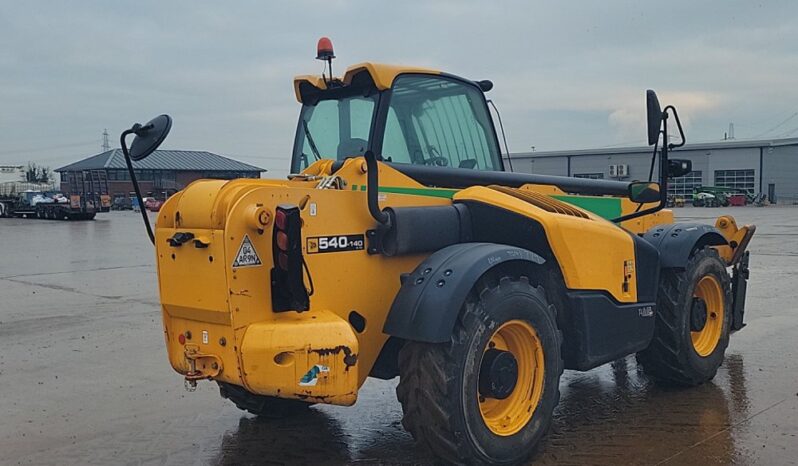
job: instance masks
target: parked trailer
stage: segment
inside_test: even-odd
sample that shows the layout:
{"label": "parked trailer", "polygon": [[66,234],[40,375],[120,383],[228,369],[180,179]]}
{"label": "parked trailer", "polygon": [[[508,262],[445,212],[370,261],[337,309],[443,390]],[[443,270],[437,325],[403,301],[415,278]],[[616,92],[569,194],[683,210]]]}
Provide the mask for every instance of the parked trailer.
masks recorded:
{"label": "parked trailer", "polygon": [[66,173],[70,203],[72,207],[87,212],[108,212],[111,208],[111,198],[109,191],[106,172],[103,170],[86,170],[79,172],[70,172]]}
{"label": "parked trailer", "polygon": [[68,199],[62,193],[27,190],[20,193],[15,196],[6,196],[0,199],[0,216],[6,217],[52,219],[57,220],[88,220],[94,218],[95,212],[85,212],[71,207]]}
{"label": "parked trailer", "polygon": [[51,191],[55,191],[55,185],[46,183],[18,182],[5,182],[0,184],[0,217],[10,217],[15,216],[18,211],[27,216],[30,206],[30,202],[23,200],[23,194],[31,192],[40,194]]}
{"label": "parked trailer", "polygon": [[86,171],[69,173],[67,177],[68,195],[48,188],[45,184],[44,189],[23,189],[31,187],[23,184],[16,184],[12,186],[6,186],[0,193],[0,217],[34,218],[60,220],[92,220],[98,212],[108,212],[111,207],[111,200],[108,190],[108,185],[105,170],[88,170]]}

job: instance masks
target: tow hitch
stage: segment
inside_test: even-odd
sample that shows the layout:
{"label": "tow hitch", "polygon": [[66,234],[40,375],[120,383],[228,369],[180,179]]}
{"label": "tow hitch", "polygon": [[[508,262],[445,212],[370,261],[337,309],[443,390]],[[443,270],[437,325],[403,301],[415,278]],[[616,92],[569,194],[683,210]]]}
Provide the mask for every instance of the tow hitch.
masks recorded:
{"label": "tow hitch", "polygon": [[186,390],[192,392],[196,390],[197,380],[208,379],[212,379],[218,376],[222,369],[222,363],[220,358],[215,355],[200,353],[198,347],[194,345],[187,345],[184,354],[188,366],[188,370],[184,376],[184,383]]}

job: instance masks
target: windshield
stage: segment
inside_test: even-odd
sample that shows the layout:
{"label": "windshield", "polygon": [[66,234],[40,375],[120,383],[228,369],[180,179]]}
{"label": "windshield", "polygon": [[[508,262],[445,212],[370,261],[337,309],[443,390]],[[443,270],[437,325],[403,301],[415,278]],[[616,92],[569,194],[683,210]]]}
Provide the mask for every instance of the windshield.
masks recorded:
{"label": "windshield", "polygon": [[436,75],[408,74],[397,77],[390,92],[390,98],[384,122],[377,121],[375,135],[371,133],[378,100],[377,95],[363,96],[362,91],[353,95],[354,89],[341,97],[340,88],[328,98],[303,105],[297,130],[291,169],[292,173],[299,173],[317,160],[324,159],[342,160],[349,157],[363,156],[368,149],[379,145],[370,143],[374,137],[382,138],[381,156],[383,160],[394,163],[501,171],[502,167],[498,145],[483,94],[476,86],[448,77]]}
{"label": "windshield", "polygon": [[398,77],[394,85],[387,118],[382,150],[383,160],[401,163],[485,170],[502,170],[498,147],[482,93],[476,87],[456,80],[438,76],[406,75]]}
{"label": "windshield", "polygon": [[320,158],[342,160],[348,157],[363,155],[366,151],[370,134],[372,118],[376,105],[376,96],[372,97],[353,96],[336,99],[321,100],[314,105],[303,105],[300,115],[293,160],[292,172],[298,173]]}

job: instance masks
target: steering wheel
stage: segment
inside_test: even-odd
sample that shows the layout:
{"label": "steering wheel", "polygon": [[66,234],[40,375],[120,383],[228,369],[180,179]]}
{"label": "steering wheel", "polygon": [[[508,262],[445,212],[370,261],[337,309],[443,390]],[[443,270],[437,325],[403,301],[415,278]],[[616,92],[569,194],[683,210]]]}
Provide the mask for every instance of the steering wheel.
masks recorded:
{"label": "steering wheel", "polygon": [[429,146],[429,151],[433,156],[428,159],[425,159],[424,162],[425,165],[434,166],[445,167],[449,165],[449,159],[445,157],[441,156],[440,152],[433,146]]}
{"label": "steering wheel", "polygon": [[449,162],[448,158],[437,156],[439,157],[433,157],[424,160],[424,165],[444,167],[448,166]]}

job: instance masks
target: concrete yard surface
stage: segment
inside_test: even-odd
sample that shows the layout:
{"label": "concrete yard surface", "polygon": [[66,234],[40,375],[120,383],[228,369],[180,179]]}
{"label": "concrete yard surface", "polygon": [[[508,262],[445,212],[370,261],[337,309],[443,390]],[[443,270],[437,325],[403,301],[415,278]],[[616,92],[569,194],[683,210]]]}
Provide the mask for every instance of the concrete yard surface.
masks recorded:
{"label": "concrete yard surface", "polygon": [[[238,410],[228,401],[220,398],[215,384],[203,381],[194,393],[185,392],[182,378],[169,367],[163,340],[154,253],[137,213],[112,212],[87,223],[0,218],[0,464],[432,464],[432,458],[418,448],[401,426],[401,409],[394,392],[396,381],[367,380],[354,407],[314,406],[309,414],[281,421],[262,421]],[[740,224],[755,223],[758,231],[751,244],[751,275],[747,305],[747,327],[732,336],[724,364],[713,382],[691,389],[659,389],[640,372],[633,356],[584,373],[566,371],[561,384],[562,396],[548,440],[534,460],[540,464],[763,464],[797,464],[798,452],[798,208],[745,208],[684,208],[674,211],[680,220],[712,223],[719,214],[733,214]]]}

